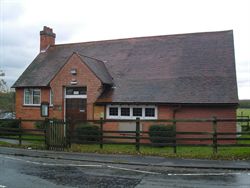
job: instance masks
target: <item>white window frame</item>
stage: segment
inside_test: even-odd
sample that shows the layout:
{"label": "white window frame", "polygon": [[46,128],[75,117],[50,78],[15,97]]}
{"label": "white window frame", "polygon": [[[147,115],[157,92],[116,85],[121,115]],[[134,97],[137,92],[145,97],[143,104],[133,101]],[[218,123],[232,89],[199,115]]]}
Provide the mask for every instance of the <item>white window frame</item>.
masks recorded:
{"label": "white window frame", "polygon": [[54,93],[52,89],[50,89],[50,106],[53,106],[54,100]]}
{"label": "white window frame", "polygon": [[[87,99],[87,94],[79,95],[81,94],[77,95],[67,95],[66,91],[68,87],[65,87],[64,92],[64,94],[65,98],[69,98],[67,99],[72,98],[72,99],[75,98]],[[70,86],[69,88],[71,88]]]}
{"label": "white window frame", "polygon": [[[141,119],[149,120],[151,119],[153,120],[158,118],[158,109],[156,105],[113,105],[111,104],[106,106],[106,118],[109,119],[136,119],[137,117]],[[153,117],[146,117],[145,114],[145,108],[154,108],[155,110],[155,116]],[[142,108],[142,116],[133,116],[133,108]],[[109,115],[109,111],[111,107],[117,107],[118,109],[118,114],[117,116]],[[129,108],[130,110],[130,116],[121,116],[121,108]]]}
{"label": "white window frame", "polygon": [[[37,88],[25,88],[23,91],[23,105],[28,106],[40,106],[41,104],[41,97],[42,93],[41,95],[41,89]],[[32,99],[32,103],[25,103],[26,102],[25,99],[25,94],[27,90],[32,90],[32,97],[31,101]],[[33,98],[33,94],[34,90],[38,90],[40,93],[39,103],[38,104],[34,104],[33,101],[34,103]]]}

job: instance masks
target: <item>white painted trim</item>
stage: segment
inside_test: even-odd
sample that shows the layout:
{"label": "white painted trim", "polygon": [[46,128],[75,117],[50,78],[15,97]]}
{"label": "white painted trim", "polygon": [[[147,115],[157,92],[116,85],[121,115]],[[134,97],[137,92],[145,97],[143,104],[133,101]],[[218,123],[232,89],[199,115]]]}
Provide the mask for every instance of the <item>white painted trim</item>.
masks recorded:
{"label": "white painted trim", "polygon": [[24,107],[40,107],[42,105],[40,104],[23,104]]}
{"label": "white painted trim", "polygon": [[[49,100],[49,106],[52,107],[53,107],[54,99],[54,94],[51,88],[50,90],[50,100],[49,98],[50,102]],[[53,94],[53,104],[52,101],[52,92]]]}
{"label": "white painted trim", "polygon": [[[40,106],[41,104],[41,100],[42,96],[41,98],[42,93],[40,88],[24,88],[23,93],[23,106]],[[32,91],[32,104],[27,103],[26,105],[25,100],[25,92],[27,89],[31,89]],[[33,104],[33,91],[35,90],[39,90],[40,92],[40,103],[38,104]]]}
{"label": "white painted trim", "polygon": [[[158,119],[158,109],[156,105],[107,105],[106,108],[106,118],[109,119],[136,119],[138,117],[141,119],[147,119],[151,120],[149,119],[155,120],[153,119]],[[145,114],[145,108],[154,108],[155,110],[155,116],[153,117],[146,117]],[[110,107],[114,107],[118,108],[118,116],[110,116],[109,113],[109,109]],[[121,116],[121,108],[124,108],[122,107],[126,108],[130,108],[130,116]],[[142,116],[133,116],[133,108],[142,108]]]}
{"label": "white painted trim", "polygon": [[[84,95],[67,95],[66,93],[67,87],[64,87],[64,100],[63,98],[64,102],[64,121],[66,121],[66,99],[87,99],[87,95],[86,94]],[[87,109],[87,106],[86,107]]]}
{"label": "white painted trim", "polygon": [[70,99],[70,98],[75,99],[79,98],[80,99],[86,99],[87,97],[87,95],[65,95],[65,98]]}

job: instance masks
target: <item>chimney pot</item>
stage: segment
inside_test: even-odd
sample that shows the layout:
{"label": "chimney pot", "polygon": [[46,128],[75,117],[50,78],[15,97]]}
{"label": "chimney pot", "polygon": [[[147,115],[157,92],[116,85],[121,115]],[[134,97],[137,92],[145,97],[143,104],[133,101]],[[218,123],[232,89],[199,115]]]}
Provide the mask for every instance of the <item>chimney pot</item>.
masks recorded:
{"label": "chimney pot", "polygon": [[46,26],[44,26],[42,31],[40,31],[40,52],[42,52],[46,51],[47,48],[51,45],[55,45],[55,41],[56,35],[57,34],[53,33],[53,29]]}

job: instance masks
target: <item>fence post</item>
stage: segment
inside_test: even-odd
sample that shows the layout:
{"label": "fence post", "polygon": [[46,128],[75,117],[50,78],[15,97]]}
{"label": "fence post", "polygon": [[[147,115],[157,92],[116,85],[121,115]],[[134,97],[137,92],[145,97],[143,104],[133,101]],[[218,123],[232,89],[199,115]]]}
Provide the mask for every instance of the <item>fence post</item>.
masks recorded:
{"label": "fence post", "polygon": [[100,149],[103,149],[103,119],[101,116],[100,121],[100,136],[99,134],[100,138],[99,136],[100,142]]}
{"label": "fence post", "polygon": [[49,128],[50,130],[49,124],[49,120],[47,117],[45,120],[45,146],[47,150],[49,149],[50,141],[50,137],[49,130],[50,132]]}
{"label": "fence post", "polygon": [[176,141],[176,121],[174,117],[173,122],[173,127],[174,135],[173,146],[173,150],[176,155],[177,150]]}
{"label": "fence post", "polygon": [[70,118],[66,120],[66,133],[67,147],[70,148],[71,148],[71,143],[73,131],[74,131],[72,125],[71,127],[72,123]]}
{"label": "fence post", "polygon": [[136,151],[138,151],[139,153],[140,149],[140,118],[136,118]]}
{"label": "fence post", "polygon": [[23,145],[22,144],[22,133],[21,120],[22,122],[21,118],[19,118],[18,122],[19,132],[18,130],[19,134],[19,146]]}
{"label": "fence post", "polygon": [[213,154],[217,153],[217,118],[215,117],[213,117]]}

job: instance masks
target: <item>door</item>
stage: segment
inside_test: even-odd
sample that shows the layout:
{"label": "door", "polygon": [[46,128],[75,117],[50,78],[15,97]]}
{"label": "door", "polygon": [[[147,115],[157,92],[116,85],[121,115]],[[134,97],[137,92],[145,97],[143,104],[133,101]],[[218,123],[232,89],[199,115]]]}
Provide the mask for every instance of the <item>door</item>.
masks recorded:
{"label": "door", "polygon": [[87,112],[86,103],[86,99],[72,98],[67,98],[66,101],[66,119],[69,119],[74,122],[77,121],[83,121],[87,119]]}

